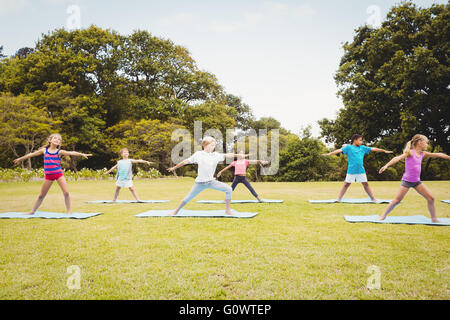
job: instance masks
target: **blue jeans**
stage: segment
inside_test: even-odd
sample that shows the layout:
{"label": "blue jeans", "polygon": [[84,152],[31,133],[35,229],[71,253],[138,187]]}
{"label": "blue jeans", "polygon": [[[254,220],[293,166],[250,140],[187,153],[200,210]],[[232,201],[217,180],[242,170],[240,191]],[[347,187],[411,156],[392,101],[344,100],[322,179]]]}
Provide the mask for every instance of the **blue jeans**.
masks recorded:
{"label": "blue jeans", "polygon": [[190,201],[202,191],[206,189],[212,189],[220,191],[225,192],[225,199],[229,201],[232,197],[232,188],[226,184],[216,180],[210,180],[212,181],[204,182],[196,182],[192,188],[189,194],[184,198],[183,202],[186,204]]}

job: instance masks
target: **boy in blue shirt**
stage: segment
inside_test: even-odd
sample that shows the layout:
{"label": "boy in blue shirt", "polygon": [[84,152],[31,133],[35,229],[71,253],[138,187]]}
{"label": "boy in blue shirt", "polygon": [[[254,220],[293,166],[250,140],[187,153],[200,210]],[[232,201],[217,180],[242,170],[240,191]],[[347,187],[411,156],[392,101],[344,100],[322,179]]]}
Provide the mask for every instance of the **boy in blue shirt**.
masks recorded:
{"label": "boy in blue shirt", "polygon": [[372,192],[368,183],[366,173],[363,164],[364,156],[372,151],[377,152],[392,153],[394,152],[373,147],[369,147],[362,145],[363,141],[362,136],[358,134],[353,134],[351,145],[347,145],[340,149],[334,151],[327,154],[323,154],[323,156],[329,156],[341,153],[347,155],[348,163],[347,175],[345,181],[344,185],[338,197],[337,201],[340,202],[345,193],[349,187],[353,182],[361,182],[366,192],[374,203],[377,201]]}

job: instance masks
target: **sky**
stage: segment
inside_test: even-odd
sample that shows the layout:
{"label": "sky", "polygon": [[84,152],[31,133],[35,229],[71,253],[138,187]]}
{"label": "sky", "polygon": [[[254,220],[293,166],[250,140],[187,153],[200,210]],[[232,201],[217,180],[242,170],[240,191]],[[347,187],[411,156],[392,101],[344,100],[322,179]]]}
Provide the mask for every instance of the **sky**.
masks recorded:
{"label": "sky", "polygon": [[[13,55],[20,47],[33,47],[41,35],[58,28],[88,27],[93,24],[99,27],[112,29],[126,36],[136,30],[146,30],[155,36],[171,39],[175,44],[184,46],[188,49],[200,69],[213,73],[227,92],[241,97],[244,103],[248,104],[257,118],[270,116],[276,118],[284,128],[298,134],[304,127],[311,125],[313,135],[320,136],[320,129],[316,121],[326,118],[334,119],[339,109],[344,106],[337,94],[337,88],[333,77],[338,68],[343,53],[342,44],[352,41],[355,29],[366,24],[377,26],[385,17],[390,8],[400,1],[382,0],[324,0],[320,1],[284,0],[229,0],[225,1],[209,0],[168,0],[164,1],[144,0],[111,1],[99,0],[0,0],[0,45],[5,55]],[[434,3],[444,4],[448,1],[432,0],[414,0],[415,5],[427,8]]]}

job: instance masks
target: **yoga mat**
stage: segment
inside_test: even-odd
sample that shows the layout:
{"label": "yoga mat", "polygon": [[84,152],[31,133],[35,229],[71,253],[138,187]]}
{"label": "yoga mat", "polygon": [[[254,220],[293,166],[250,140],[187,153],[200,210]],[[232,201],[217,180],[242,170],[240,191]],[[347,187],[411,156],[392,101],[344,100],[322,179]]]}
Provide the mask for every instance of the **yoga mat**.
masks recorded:
{"label": "yoga mat", "polygon": [[91,213],[81,213],[75,212],[71,214],[50,212],[37,211],[32,215],[28,215],[23,212],[14,212],[0,213],[0,218],[11,218],[26,219],[35,218],[56,219],[85,219],[96,216],[104,213],[101,212]]}
{"label": "yoga mat", "polygon": [[[231,203],[282,203],[283,201],[284,200],[266,199],[261,199],[265,202],[259,202],[259,201],[255,199],[253,200],[231,200]],[[223,200],[200,200],[196,202],[198,203],[211,204],[223,204],[226,202]]]}
{"label": "yoga mat", "polygon": [[[370,198],[360,199],[349,199],[343,198],[340,203],[346,203],[359,204],[374,203],[378,204],[385,203],[390,203],[391,201],[392,200],[380,199],[376,199],[378,200],[377,202],[373,202]],[[322,204],[329,203],[338,203],[337,199],[329,199],[327,200],[309,200],[309,203],[317,204],[324,203]]]}
{"label": "yoga mat", "polygon": [[438,216],[439,223],[433,223],[430,218],[422,215],[410,216],[388,216],[385,220],[381,221],[376,220],[380,217],[377,215],[373,215],[371,216],[344,216],[345,220],[348,222],[356,223],[361,222],[365,222],[387,224],[413,224],[443,226],[450,226],[450,218],[439,218]]}
{"label": "yoga mat", "polygon": [[445,203],[450,204],[450,200],[440,200]]}
{"label": "yoga mat", "polygon": [[252,218],[259,213],[243,212],[238,212],[232,209],[233,215],[229,215],[225,213],[225,210],[183,210],[183,209],[178,212],[178,214],[174,216],[170,216],[169,213],[173,212],[173,210],[153,210],[147,211],[134,216],[142,218],[145,217],[188,217],[211,218]]}
{"label": "yoga mat", "polygon": [[116,202],[114,202],[111,200],[100,200],[96,201],[90,201],[86,203],[95,204],[101,204],[105,203],[112,204],[131,203],[163,203],[171,201],[169,200],[143,200],[140,202],[139,202],[135,200],[116,200]]}

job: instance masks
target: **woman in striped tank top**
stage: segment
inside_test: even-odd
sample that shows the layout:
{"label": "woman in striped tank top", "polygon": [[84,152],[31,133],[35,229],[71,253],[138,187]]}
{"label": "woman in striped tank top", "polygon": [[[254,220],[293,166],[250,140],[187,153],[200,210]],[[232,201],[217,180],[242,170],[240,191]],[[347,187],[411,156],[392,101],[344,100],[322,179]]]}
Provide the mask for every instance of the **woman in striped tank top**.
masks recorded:
{"label": "woman in striped tank top", "polygon": [[434,198],[427,187],[420,181],[421,165],[424,157],[450,159],[450,156],[443,153],[430,153],[425,151],[428,146],[428,138],[423,135],[417,134],[407,144],[403,154],[394,158],[379,170],[379,174],[383,173],[388,167],[404,159],[405,161],[405,171],[402,179],[400,188],[395,199],[391,201],[383,215],[378,220],[384,220],[387,216],[402,200],[411,187],[413,188],[427,200],[429,213],[433,222],[439,222],[436,215],[436,211],[434,203]]}
{"label": "woman in striped tank top", "polygon": [[54,181],[57,181],[64,195],[67,213],[71,215],[70,197],[66,180],[63,173],[60,163],[60,156],[81,156],[87,159],[92,154],[86,154],[73,151],[69,151],[61,150],[60,148],[62,141],[61,134],[50,134],[46,145],[40,149],[36,151],[14,160],[15,164],[30,158],[42,155],[44,156],[44,166],[45,180],[42,186],[40,194],[32,209],[28,214],[34,214],[41,204],[47,193]]}

